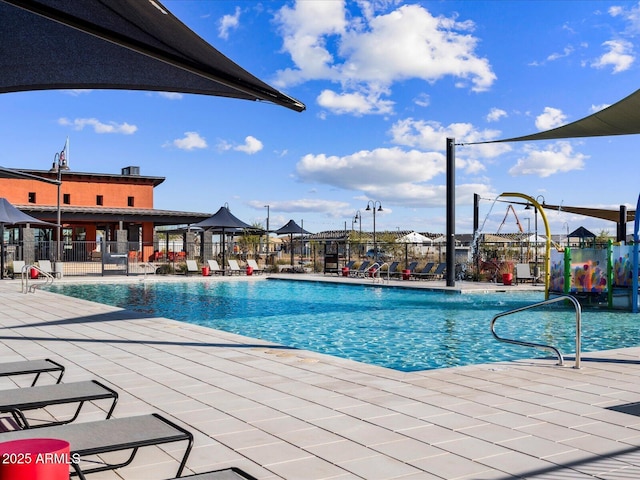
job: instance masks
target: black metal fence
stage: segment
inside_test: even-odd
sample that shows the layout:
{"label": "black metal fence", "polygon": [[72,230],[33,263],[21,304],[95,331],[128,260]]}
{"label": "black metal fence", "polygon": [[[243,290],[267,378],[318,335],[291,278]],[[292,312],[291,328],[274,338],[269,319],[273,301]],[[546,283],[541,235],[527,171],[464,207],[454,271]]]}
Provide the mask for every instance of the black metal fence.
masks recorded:
{"label": "black metal fence", "polygon": [[[199,268],[207,265],[207,260],[216,259],[222,267],[228,259],[236,259],[243,268],[247,259],[254,259],[262,267],[275,272],[288,269],[331,273],[335,273],[351,261],[356,269],[365,259],[382,265],[398,261],[401,270],[413,262],[423,265],[431,262],[435,264],[446,262],[447,254],[445,245],[436,243],[377,243],[375,249],[371,242],[365,243],[333,241],[300,241],[296,239],[292,245],[288,243],[272,244],[269,252],[264,251],[264,245],[246,245],[230,242],[226,244],[216,243],[202,245],[197,241],[188,243],[180,241],[145,244],[138,242],[98,242],[76,241],[62,244],[58,255],[56,242],[26,242],[5,245],[5,275],[12,274],[12,264],[14,260],[24,261],[27,265],[36,263],[40,260],[49,260],[56,265],[56,271],[63,276],[141,275],[154,271],[158,274],[186,273],[186,260],[195,260]],[[496,262],[509,261],[520,263],[543,264],[545,253],[542,247],[534,253],[529,244],[485,243],[473,248],[469,246],[456,246],[455,263],[481,280],[481,265],[488,261]],[[333,267],[327,272],[327,259]]]}

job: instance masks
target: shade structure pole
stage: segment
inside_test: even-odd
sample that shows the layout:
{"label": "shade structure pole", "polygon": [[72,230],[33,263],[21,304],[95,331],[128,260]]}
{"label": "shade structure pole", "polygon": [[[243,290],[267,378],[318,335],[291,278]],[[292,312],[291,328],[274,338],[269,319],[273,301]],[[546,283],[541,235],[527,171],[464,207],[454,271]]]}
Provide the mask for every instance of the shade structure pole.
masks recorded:
{"label": "shade structure pole", "polygon": [[627,211],[627,207],[624,205],[620,205],[619,210],[619,215],[617,237],[617,242],[622,242],[626,241],[626,231]]}
{"label": "shade structure pole", "polygon": [[446,173],[447,177],[446,184],[446,249],[447,253],[446,262],[446,286],[455,286],[455,138],[446,138]]}

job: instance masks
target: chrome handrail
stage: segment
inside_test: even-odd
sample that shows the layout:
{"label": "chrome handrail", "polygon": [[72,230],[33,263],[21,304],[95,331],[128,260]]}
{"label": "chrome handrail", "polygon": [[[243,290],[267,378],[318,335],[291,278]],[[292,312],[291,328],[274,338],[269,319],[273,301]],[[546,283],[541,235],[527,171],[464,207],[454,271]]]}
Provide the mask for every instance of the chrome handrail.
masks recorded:
{"label": "chrome handrail", "polygon": [[[49,273],[44,271],[38,266],[34,264],[29,265],[22,266],[21,277],[21,285],[22,293],[34,293],[37,288],[48,285],[53,284],[54,280],[54,276]],[[32,269],[36,270],[39,274],[45,277],[45,281],[42,283],[35,283],[30,286],[29,285],[30,274]]]}
{"label": "chrome handrail", "polygon": [[503,338],[497,335],[495,331],[495,324],[497,319],[501,317],[531,309],[537,307],[561,301],[568,300],[573,304],[576,312],[576,335],[575,346],[576,344],[575,363],[574,368],[579,369],[580,365],[581,333],[581,307],[579,303],[573,296],[567,295],[562,295],[545,301],[512,310],[495,315],[491,322],[491,331],[493,335],[497,340],[502,342],[535,348],[546,349],[553,351],[557,356],[559,361],[558,366],[564,366],[564,360],[561,352],[554,346]]}
{"label": "chrome handrail", "polygon": [[[389,267],[388,263],[384,262],[385,263],[380,264],[376,262],[369,270],[372,275],[373,279],[373,283],[376,283],[376,278],[380,281],[384,281],[382,277],[380,275],[380,270],[381,270],[383,266],[387,265],[387,267]],[[387,282],[389,282],[389,274],[387,269]],[[370,270],[375,269],[372,271]]]}

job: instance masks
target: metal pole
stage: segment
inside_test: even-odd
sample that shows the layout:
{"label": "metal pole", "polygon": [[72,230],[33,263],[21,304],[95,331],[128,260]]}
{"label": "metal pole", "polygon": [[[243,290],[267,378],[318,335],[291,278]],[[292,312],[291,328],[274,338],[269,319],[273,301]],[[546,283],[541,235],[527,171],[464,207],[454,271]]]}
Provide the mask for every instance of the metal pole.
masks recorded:
{"label": "metal pole", "polygon": [[447,176],[446,187],[446,243],[447,247],[446,268],[446,286],[455,286],[455,138],[446,138],[446,172]]}
{"label": "metal pole", "polygon": [[266,264],[268,264],[269,260],[270,253],[269,246],[270,224],[269,226],[270,220],[270,205],[264,205],[267,209],[266,230],[267,230],[266,235]]}

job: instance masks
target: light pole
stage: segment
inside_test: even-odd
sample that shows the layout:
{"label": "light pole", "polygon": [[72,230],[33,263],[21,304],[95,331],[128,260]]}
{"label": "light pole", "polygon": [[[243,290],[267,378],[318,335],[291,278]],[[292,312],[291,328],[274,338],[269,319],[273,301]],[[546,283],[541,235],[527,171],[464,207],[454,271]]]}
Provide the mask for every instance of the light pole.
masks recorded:
{"label": "light pole", "polygon": [[269,257],[270,253],[269,249],[270,221],[270,205],[263,206],[267,209],[266,228],[266,264],[270,263],[269,262]]}
{"label": "light pole", "polygon": [[370,200],[367,204],[366,211],[373,211],[373,232],[374,254],[374,260],[377,264],[378,259],[378,255],[376,237],[376,206],[378,207],[377,211],[382,212],[383,210],[380,201],[374,201]]}
{"label": "light pole", "polygon": [[[535,248],[535,260],[534,273],[535,281],[536,283],[539,276],[538,253],[538,221],[537,223],[538,214],[537,207],[534,207],[535,217],[534,223],[535,233],[535,241],[536,239]],[[544,207],[545,202],[544,197],[545,196],[539,195],[536,198],[536,202]],[[542,199],[542,202],[539,200]]]}
{"label": "light pole", "polygon": [[362,256],[360,250],[362,239],[362,220],[361,211],[357,210],[354,217],[353,222],[354,223],[359,223],[359,229],[358,246],[359,256]]}
{"label": "light pole", "polygon": [[55,261],[61,261],[61,235],[62,231],[61,220],[61,186],[62,170],[69,170],[63,150],[63,151],[59,153],[55,152],[54,159],[50,172],[57,174],[57,224],[56,231],[57,229],[56,252]]}

